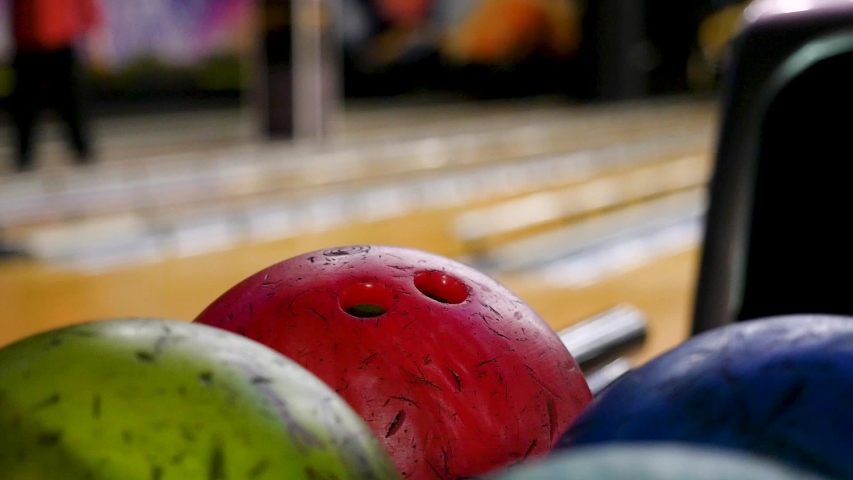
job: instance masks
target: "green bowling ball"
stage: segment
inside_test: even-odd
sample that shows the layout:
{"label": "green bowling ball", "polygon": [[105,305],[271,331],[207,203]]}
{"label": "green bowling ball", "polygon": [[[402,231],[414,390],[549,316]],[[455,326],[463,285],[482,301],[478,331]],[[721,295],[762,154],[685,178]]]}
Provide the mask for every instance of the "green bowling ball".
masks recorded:
{"label": "green bowling ball", "polygon": [[219,480],[316,479],[387,480],[400,478],[392,463],[366,425],[334,391],[296,363],[255,342],[228,332],[198,324],[152,319],[105,320],[62,328],[19,341],[0,350],[0,478],[14,480]]}
{"label": "green bowling ball", "polygon": [[667,443],[650,444],[605,444],[560,451],[545,459],[517,467],[509,474],[491,477],[491,480],[796,480],[821,480],[821,477],[791,469],[775,462],[740,452]]}

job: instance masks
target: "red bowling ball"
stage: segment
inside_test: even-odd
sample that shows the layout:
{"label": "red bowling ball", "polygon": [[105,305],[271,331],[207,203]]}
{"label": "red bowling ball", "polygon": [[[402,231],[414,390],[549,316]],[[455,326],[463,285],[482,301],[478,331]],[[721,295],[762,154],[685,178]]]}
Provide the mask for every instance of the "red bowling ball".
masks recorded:
{"label": "red bowling ball", "polygon": [[201,313],[195,321],[243,334],[292,358],[329,384],[363,417],[392,456],[404,477],[413,480],[466,478],[500,470],[548,452],[592,397],[580,368],[553,331],[528,305],[487,275],[455,261],[422,251],[388,246],[350,246],[304,254],[269,267],[234,286]]}

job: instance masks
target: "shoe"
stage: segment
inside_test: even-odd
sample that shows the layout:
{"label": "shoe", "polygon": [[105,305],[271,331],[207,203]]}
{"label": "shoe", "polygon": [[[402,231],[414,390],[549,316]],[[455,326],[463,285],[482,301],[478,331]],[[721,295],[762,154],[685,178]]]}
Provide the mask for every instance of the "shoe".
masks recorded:
{"label": "shoe", "polygon": [[24,258],[28,258],[29,254],[25,250],[0,243],[0,261],[7,260]]}
{"label": "shoe", "polygon": [[78,153],[75,158],[74,163],[79,166],[88,166],[92,165],[96,163],[96,160],[93,154],[86,152],[88,153]]}

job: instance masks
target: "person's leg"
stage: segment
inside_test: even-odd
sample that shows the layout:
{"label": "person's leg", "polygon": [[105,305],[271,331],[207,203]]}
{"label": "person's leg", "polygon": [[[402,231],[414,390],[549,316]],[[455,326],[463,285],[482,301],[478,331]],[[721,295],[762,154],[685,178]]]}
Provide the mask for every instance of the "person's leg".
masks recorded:
{"label": "person's leg", "polygon": [[0,261],[4,260],[17,258],[20,259],[28,257],[27,252],[19,248],[14,247],[10,245],[5,245],[0,238]]}
{"label": "person's leg", "polygon": [[75,52],[71,49],[64,49],[55,53],[52,66],[54,71],[52,89],[55,93],[57,111],[67,128],[70,143],[73,147],[77,157],[77,163],[89,163],[92,159],[92,150],[83,102],[81,80],[79,76],[78,65]]}
{"label": "person's leg", "polygon": [[42,64],[43,58],[39,53],[24,53],[20,52],[15,55],[13,66],[15,77],[14,89],[11,98],[11,108],[17,152],[15,167],[20,171],[31,170],[34,165],[33,139],[35,131],[35,122],[41,102],[40,88],[43,68]]}

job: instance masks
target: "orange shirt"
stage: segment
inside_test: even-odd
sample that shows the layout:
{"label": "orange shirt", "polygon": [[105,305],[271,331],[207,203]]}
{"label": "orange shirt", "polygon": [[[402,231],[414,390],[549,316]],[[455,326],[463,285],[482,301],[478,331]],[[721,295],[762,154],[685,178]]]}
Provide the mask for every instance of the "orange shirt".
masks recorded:
{"label": "orange shirt", "polygon": [[16,46],[20,50],[52,50],[69,47],[83,34],[100,21],[100,13],[94,0],[13,0],[13,29]]}
{"label": "orange shirt", "polygon": [[387,21],[400,26],[412,26],[420,24],[427,20],[431,6],[433,2],[429,0],[374,0],[374,7],[378,9],[381,16]]}

